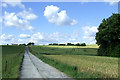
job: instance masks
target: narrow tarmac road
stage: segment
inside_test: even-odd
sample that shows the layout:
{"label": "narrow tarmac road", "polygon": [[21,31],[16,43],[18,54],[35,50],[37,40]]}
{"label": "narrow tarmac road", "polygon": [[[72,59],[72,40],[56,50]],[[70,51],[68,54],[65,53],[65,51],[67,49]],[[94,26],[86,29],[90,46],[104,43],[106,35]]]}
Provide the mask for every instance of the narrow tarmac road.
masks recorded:
{"label": "narrow tarmac road", "polygon": [[28,47],[27,48],[26,46],[25,51],[23,62],[21,71],[20,78],[70,78],[63,73],[59,71],[55,68],[43,62],[38,58],[29,52]]}

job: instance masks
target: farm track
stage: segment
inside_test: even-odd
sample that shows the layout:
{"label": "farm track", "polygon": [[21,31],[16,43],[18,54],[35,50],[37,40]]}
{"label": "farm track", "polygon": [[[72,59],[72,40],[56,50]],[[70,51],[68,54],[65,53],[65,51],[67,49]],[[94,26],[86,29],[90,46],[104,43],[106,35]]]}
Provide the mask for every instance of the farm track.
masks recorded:
{"label": "farm track", "polygon": [[69,77],[65,75],[65,74],[59,71],[55,68],[54,68],[51,66],[43,62],[35,56],[29,52],[28,47],[26,47],[25,50],[25,52],[22,66],[20,75],[20,79],[25,78],[69,78]]}

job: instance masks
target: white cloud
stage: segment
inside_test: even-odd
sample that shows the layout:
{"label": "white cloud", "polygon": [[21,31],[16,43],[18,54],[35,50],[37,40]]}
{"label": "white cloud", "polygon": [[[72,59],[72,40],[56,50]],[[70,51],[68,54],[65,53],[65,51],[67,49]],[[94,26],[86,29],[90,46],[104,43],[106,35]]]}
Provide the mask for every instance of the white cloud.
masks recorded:
{"label": "white cloud", "polygon": [[95,26],[91,27],[88,26],[84,27],[85,35],[89,36],[90,37],[96,36],[95,35],[97,31],[98,33],[97,27]]}
{"label": "white cloud", "polygon": [[4,34],[0,36],[0,43],[6,44],[19,43],[17,44],[26,43],[27,44],[29,42],[34,42],[36,44],[42,44],[57,43],[64,43],[71,42],[72,43],[76,41],[79,35],[78,32],[74,31],[76,32],[73,32],[73,34],[66,34],[57,32],[51,33],[43,33],[37,32],[30,35],[31,34],[20,34],[17,39],[17,37],[14,38],[12,35],[6,35]]}
{"label": "white cloud", "polygon": [[[42,42],[43,36],[40,32],[38,32],[31,35],[27,34],[20,34],[20,36],[18,40],[18,43],[21,44],[26,43],[27,44],[29,42],[34,42],[36,44],[44,43]],[[29,38],[24,38],[27,37]]]}
{"label": "white cloud", "polygon": [[11,35],[2,34],[0,37],[0,44],[9,44],[14,43],[15,38],[13,37],[15,36]]}
{"label": "white cloud", "polygon": [[[49,33],[42,33],[38,32],[31,35],[27,34],[21,34],[23,35],[19,34],[21,35],[18,40],[18,43],[23,43],[34,42],[36,44],[42,44],[55,43],[61,43],[74,42],[77,38],[75,37],[79,37],[74,33],[72,35],[68,34],[65,34],[57,32],[52,33],[48,34]],[[24,38],[22,37],[27,37],[25,36],[29,35],[29,38]]]}
{"label": "white cloud", "polygon": [[21,2],[23,1],[21,0],[2,0],[3,2],[10,5],[14,7],[16,6],[20,6],[19,7],[24,9],[25,7]]}
{"label": "white cloud", "polygon": [[[32,35],[31,34],[31,39],[28,40],[31,42],[35,42],[37,44],[42,44],[55,43],[63,43],[72,42],[76,41],[79,35],[79,33],[77,32],[73,32],[73,34],[66,34],[57,32],[51,33],[50,34],[46,33],[47,34],[38,32],[36,33]],[[77,35],[77,33],[78,33],[78,34]]]}
{"label": "white cloud", "polygon": [[96,32],[98,32],[98,28],[97,30],[98,27],[94,26],[93,27],[85,26],[87,27],[83,27],[84,34],[83,39],[87,44],[95,44],[96,43],[95,36],[96,36]]}
{"label": "white cloud", "polygon": [[21,17],[26,20],[33,20],[37,18],[37,16],[29,10],[30,11],[24,11],[26,10],[23,11],[18,13],[17,15],[20,17]]}
{"label": "white cloud", "polygon": [[18,39],[17,42],[19,44],[25,44],[23,43],[27,44],[29,39],[25,38],[21,38],[23,39]]}
{"label": "white cloud", "polygon": [[30,40],[29,41],[29,42],[33,42],[38,43],[43,39],[43,35],[39,32],[37,33],[36,33],[32,35]]}
{"label": "white cloud", "polygon": [[18,44],[24,44],[26,40],[24,39],[18,39]]}
{"label": "white cloud", "polygon": [[69,35],[67,34],[56,32],[52,33],[49,35],[49,33],[46,37],[46,39],[48,35],[48,38],[49,42],[53,43],[54,42],[58,42],[56,43],[67,41],[69,37]]}
{"label": "white cloud", "polygon": [[30,38],[31,36],[27,34],[20,34],[20,38]]}
{"label": "white cloud", "polygon": [[[50,43],[62,41],[60,40],[64,38],[62,37],[64,36],[62,36],[57,32],[49,34],[45,33],[47,34],[38,32],[36,34],[35,32],[32,36],[31,34],[31,40],[30,38],[29,42],[35,42],[37,44],[45,44]],[[60,38],[61,38],[61,39],[60,39]]]}
{"label": "white cloud", "polygon": [[55,24],[59,26],[69,25],[73,25],[77,24],[77,21],[73,19],[72,19],[66,14],[66,10],[63,10],[59,12],[58,13],[59,9],[57,6],[50,5],[52,6],[48,6],[45,8],[44,15],[48,20],[49,22]]}
{"label": "white cloud", "polygon": [[[7,26],[19,28],[23,30],[28,30],[32,32],[33,32],[34,28],[35,27],[32,27],[29,21],[28,20],[28,19],[21,18],[23,17],[18,16],[19,13],[17,14],[13,12],[14,13],[10,13],[5,11],[4,16],[3,20],[4,18],[4,24]],[[27,15],[25,14],[23,13],[23,15]],[[25,11],[28,13],[30,12]],[[31,19],[33,19],[32,16]],[[29,13],[32,14],[33,14],[33,13]],[[19,12],[21,13],[23,12]],[[36,14],[34,14],[34,15],[35,15]],[[30,17],[29,19],[30,20]],[[35,19],[35,18],[34,17],[34,19]]]}

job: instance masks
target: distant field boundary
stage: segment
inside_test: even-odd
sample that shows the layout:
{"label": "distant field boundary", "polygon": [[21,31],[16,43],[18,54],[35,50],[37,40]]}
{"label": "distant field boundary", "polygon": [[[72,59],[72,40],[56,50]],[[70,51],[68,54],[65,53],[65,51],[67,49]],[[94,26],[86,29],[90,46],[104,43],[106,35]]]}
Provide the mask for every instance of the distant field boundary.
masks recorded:
{"label": "distant field boundary", "polygon": [[65,46],[59,45],[34,45],[37,46],[44,46],[42,47],[46,46],[44,47],[49,47],[62,48],[98,48],[100,47],[96,44],[94,45],[90,45],[82,46],[78,46],[66,45]]}

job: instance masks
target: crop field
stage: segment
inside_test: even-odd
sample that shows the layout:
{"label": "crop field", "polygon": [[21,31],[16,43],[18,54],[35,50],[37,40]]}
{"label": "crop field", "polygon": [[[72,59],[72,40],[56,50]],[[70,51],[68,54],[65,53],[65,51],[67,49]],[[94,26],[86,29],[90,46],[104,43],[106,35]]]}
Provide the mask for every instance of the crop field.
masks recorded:
{"label": "crop field", "polygon": [[49,55],[67,55],[65,54],[74,55],[93,55],[93,56],[97,55],[97,51],[98,47],[97,45],[93,45],[83,46],[51,46],[48,45],[44,46],[36,46],[32,47],[31,45],[32,51],[37,51],[37,53],[39,53]]}
{"label": "crop field", "polygon": [[2,78],[18,78],[19,77],[19,73],[22,61],[24,52],[24,46],[2,46]]}
{"label": "crop field", "polygon": [[114,58],[110,58],[95,56],[91,56],[77,55],[51,55],[47,56],[49,55],[43,55],[48,58],[53,59],[59,62],[73,66],[77,66],[78,68],[78,72],[88,72],[99,73],[99,72],[103,74],[104,75],[112,77],[118,77],[118,59]]}
{"label": "crop field", "polygon": [[118,58],[113,57],[109,57],[97,56],[97,50],[98,46],[94,45],[89,45],[87,46],[79,46],[81,47],[77,46],[30,46],[30,49],[32,53],[45,62],[51,65],[52,66],[53,66],[65,73],[69,76],[76,78],[117,78],[118,76]]}
{"label": "crop field", "polygon": [[53,45],[51,46],[52,45],[47,45],[47,47],[51,47],[62,48],[99,48],[99,46],[95,44],[96,45],[92,45],[82,46],[57,46]]}

